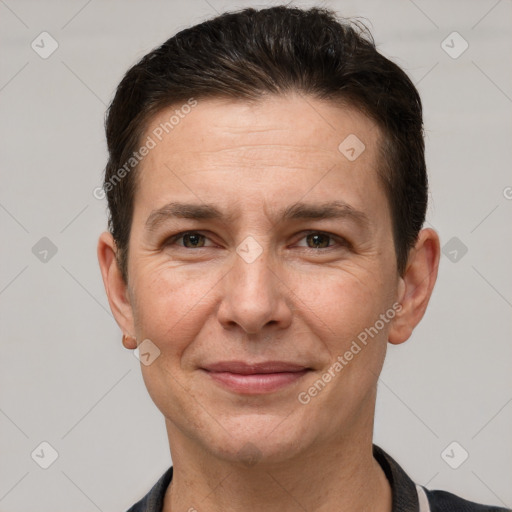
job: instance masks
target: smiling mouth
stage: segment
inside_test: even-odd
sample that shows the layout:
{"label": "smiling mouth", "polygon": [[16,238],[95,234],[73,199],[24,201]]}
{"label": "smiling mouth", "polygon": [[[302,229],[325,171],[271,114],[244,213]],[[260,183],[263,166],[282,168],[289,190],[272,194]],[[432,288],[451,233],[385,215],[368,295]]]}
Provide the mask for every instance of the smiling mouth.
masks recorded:
{"label": "smiling mouth", "polygon": [[225,388],[233,392],[244,394],[258,394],[274,392],[292,384],[298,381],[312,369],[310,368],[292,363],[276,361],[271,361],[260,363],[250,364],[240,361],[229,361],[211,364],[201,369],[215,382]]}

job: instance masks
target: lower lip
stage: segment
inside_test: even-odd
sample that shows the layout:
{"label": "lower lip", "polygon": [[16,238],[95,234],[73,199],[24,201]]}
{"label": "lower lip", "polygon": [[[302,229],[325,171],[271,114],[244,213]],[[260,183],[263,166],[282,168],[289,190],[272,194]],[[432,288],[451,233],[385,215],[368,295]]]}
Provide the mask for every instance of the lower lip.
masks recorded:
{"label": "lower lip", "polygon": [[238,374],[227,372],[207,372],[210,377],[215,381],[234,392],[249,394],[258,394],[276,391],[296,382],[304,376],[309,370],[294,372],[285,372],[262,374]]}

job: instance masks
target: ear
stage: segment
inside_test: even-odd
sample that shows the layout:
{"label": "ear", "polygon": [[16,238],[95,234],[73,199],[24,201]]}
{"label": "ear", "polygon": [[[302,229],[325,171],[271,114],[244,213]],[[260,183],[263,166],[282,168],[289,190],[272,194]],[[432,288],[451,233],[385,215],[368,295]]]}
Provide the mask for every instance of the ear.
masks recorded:
{"label": "ear", "polygon": [[402,305],[402,309],[397,313],[390,327],[388,339],[391,344],[399,344],[405,342],[411,335],[413,331],[424,315],[437,278],[440,255],[440,244],[438,235],[433,229],[427,228],[420,231],[415,246],[411,249],[404,275],[400,277],[398,302]]}
{"label": "ear", "polygon": [[123,278],[117,262],[116,253],[117,248],[111,233],[105,232],[101,234],[98,242],[97,253],[103,281],[111,310],[117,323],[125,335],[123,337],[123,345],[129,349],[134,349],[137,347],[135,338],[132,334],[134,330],[133,313],[132,306],[129,299],[128,288]]}

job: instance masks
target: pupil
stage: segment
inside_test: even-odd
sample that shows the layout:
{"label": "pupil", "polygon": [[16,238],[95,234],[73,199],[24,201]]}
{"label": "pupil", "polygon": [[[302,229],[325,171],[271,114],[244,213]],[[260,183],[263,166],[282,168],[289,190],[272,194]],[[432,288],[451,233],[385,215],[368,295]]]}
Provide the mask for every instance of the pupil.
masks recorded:
{"label": "pupil", "polygon": [[189,234],[185,236],[185,240],[187,240],[191,243],[189,244],[196,247],[199,245],[199,237],[202,235],[193,234]]}
{"label": "pupil", "polygon": [[323,236],[325,242],[325,235],[317,234],[312,234],[314,235],[309,235],[309,238],[311,242],[312,240],[314,245],[317,249],[319,243],[322,247],[326,247],[325,243],[322,244],[321,240]]}

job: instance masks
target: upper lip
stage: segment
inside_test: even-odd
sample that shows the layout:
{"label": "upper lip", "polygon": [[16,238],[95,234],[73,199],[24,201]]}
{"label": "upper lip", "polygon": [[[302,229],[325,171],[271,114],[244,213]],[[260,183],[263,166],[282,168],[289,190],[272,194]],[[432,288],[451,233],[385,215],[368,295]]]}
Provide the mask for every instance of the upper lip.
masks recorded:
{"label": "upper lip", "polygon": [[245,375],[256,374],[262,374],[286,372],[299,372],[308,369],[306,366],[298,364],[280,361],[270,361],[255,363],[247,363],[243,361],[220,361],[222,362],[213,363],[203,367],[203,369],[212,372],[226,372]]}

